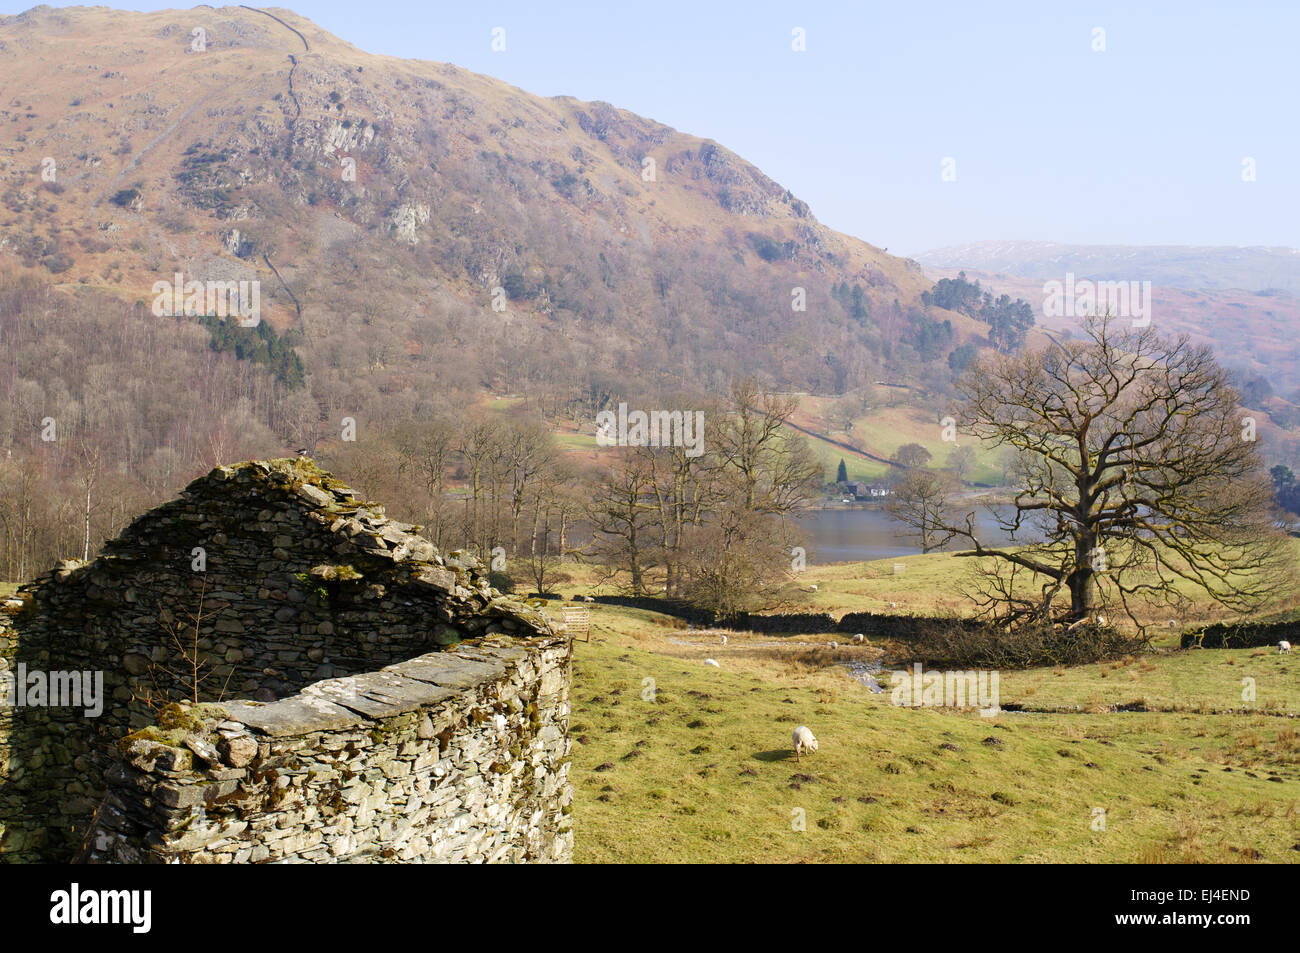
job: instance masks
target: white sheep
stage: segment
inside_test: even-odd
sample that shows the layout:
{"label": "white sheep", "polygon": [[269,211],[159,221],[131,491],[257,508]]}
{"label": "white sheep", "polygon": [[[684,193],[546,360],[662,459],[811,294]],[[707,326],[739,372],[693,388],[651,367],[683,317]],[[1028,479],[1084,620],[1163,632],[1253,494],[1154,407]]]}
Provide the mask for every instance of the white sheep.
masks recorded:
{"label": "white sheep", "polygon": [[891,609],[897,607],[897,603],[892,601],[888,604]]}
{"label": "white sheep", "polygon": [[856,633],[852,638],[852,643],[856,645],[861,645],[864,641],[864,635],[861,633]]}
{"label": "white sheep", "polygon": [[838,642],[832,640],[829,644],[829,648],[834,649],[838,649]]}
{"label": "white sheep", "polygon": [[1278,643],[1279,650],[1279,654],[1291,654],[1292,647],[1290,642],[1286,640],[1283,640]]}
{"label": "white sheep", "polygon": [[818,748],[818,742],[808,727],[801,725],[792,732],[793,749],[797,762],[803,752],[816,752]]}
{"label": "white sheep", "polygon": [[724,646],[728,644],[728,638],[725,634],[721,635],[720,644]]}
{"label": "white sheep", "polygon": [[720,668],[719,663],[715,660],[711,658],[707,658],[704,660],[704,664]]}

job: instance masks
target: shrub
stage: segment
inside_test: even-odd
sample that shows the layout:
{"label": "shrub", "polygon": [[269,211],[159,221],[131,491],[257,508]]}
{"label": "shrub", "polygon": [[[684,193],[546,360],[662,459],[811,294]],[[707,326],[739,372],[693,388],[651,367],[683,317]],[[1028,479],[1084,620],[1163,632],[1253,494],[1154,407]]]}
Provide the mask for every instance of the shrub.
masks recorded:
{"label": "shrub", "polygon": [[766,235],[759,233],[750,233],[747,238],[751,246],[763,261],[770,263],[789,257],[787,252],[792,250]]}
{"label": "shrub", "polygon": [[977,668],[1012,669],[1051,665],[1077,665],[1130,656],[1146,649],[1148,638],[1125,634],[1111,627],[1088,623],[1071,631],[1061,624],[1033,623],[1010,627],[995,624],[955,619],[928,619],[919,622],[911,643],[921,661]]}
{"label": "shrub", "polygon": [[70,269],[75,263],[74,259],[66,253],[61,252],[57,252],[46,256],[41,259],[41,263],[53,274],[60,274]]}

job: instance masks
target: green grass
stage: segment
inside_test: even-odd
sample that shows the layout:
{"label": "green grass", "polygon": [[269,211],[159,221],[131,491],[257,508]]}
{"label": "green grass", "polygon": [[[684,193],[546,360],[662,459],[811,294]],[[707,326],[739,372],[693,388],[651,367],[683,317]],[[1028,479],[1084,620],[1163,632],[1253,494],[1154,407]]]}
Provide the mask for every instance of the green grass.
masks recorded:
{"label": "green grass", "polygon": [[[819,466],[823,479],[827,482],[833,482],[841,459],[845,461],[847,477],[851,481],[884,482],[893,470],[889,465],[856,455],[815,436],[790,430],[790,434],[802,438],[807,444],[810,454]],[[851,435],[835,434],[834,439],[840,439],[854,446],[861,446]]]}
{"label": "green grass", "polygon": [[504,413],[513,409],[525,400],[525,398],[516,396],[505,396],[503,397],[495,397],[489,398],[484,402],[484,406],[491,411]]}
{"label": "green grass", "polygon": [[[956,444],[942,440],[942,426],[936,418],[935,409],[927,407],[900,406],[882,408],[854,421],[853,434],[857,437],[849,442],[882,456],[889,457],[906,443],[918,443],[933,454],[929,466],[936,469],[946,467],[948,456]],[[957,444],[973,446],[975,452],[974,465],[966,477],[967,481],[995,484],[1001,481],[1002,472],[997,460],[997,450],[967,434],[958,433]]]}
{"label": "green grass", "polygon": [[[1004,673],[1000,684],[1003,702],[1019,703],[1029,707],[1080,707],[1088,709],[1140,703],[1151,709],[1204,710],[1247,709],[1300,714],[1300,658],[1280,655],[1275,647],[1225,650],[1190,650],[1069,668],[1041,669]],[[1253,700],[1242,695],[1252,689]]]}
{"label": "green grass", "polygon": [[[993,719],[958,712],[896,708],[824,663],[830,651],[807,640],[733,635],[728,646],[660,615],[596,606],[593,642],[577,644],[572,719],[576,860],[587,862],[886,862],[929,861],[1066,862],[1300,860],[1296,805],[1300,797],[1300,749],[1293,720],[1262,715],[1225,716],[1190,713],[1005,714]],[[1214,696],[1225,654],[1206,651],[1152,659],[1159,672],[1144,672],[1152,698],[1164,690]],[[1002,699],[1035,683],[1038,698],[1060,701],[1112,686],[1091,665],[1059,675],[1038,672],[1039,683],[1007,678]],[[819,738],[820,750],[796,765],[789,750],[791,730],[807,723]],[[1287,677],[1251,658],[1262,679]],[[1094,830],[1094,808],[1105,809],[1106,831]],[[804,830],[793,830],[797,809],[803,811]],[[720,661],[720,670],[702,664],[706,654]]]}
{"label": "green grass", "polygon": [[596,439],[594,431],[590,433],[578,431],[560,431],[553,434],[555,440],[558,445],[568,450],[593,451],[600,449]]}

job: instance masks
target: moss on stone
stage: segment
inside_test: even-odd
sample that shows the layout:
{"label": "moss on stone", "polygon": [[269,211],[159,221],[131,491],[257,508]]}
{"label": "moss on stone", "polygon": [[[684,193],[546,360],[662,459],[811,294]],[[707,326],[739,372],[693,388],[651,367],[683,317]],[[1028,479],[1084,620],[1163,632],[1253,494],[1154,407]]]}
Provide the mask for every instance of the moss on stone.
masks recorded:
{"label": "moss on stone", "polygon": [[191,733],[204,733],[218,722],[228,720],[229,714],[225,707],[214,703],[202,703],[194,705],[184,705],[172,702],[159,713],[157,725],[161,728],[178,730],[183,729]]}
{"label": "moss on stone", "polygon": [[191,732],[179,729],[166,730],[155,725],[142,728],[123,737],[118,743],[119,750],[127,753],[137,742],[144,741],[153,742],[176,748],[181,748],[185,739]]}
{"label": "moss on stone", "polygon": [[148,741],[183,749],[185,738],[194,734],[205,736],[218,722],[226,720],[229,716],[227,709],[220,705],[211,703],[203,703],[196,705],[185,705],[171,702],[158,713],[156,724],[144,727],[123,737],[118,743],[120,750],[127,752],[137,741]]}
{"label": "moss on stone", "polygon": [[321,565],[313,567],[309,575],[310,577],[328,582],[338,582],[355,581],[363,579],[363,574],[350,564],[344,565]]}

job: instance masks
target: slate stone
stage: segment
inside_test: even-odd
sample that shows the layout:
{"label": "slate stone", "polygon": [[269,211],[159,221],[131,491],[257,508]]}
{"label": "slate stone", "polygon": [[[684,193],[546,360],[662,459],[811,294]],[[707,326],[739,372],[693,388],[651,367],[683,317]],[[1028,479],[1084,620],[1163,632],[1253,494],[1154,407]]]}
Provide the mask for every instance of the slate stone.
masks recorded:
{"label": "slate stone", "polygon": [[318,696],[336,705],[360,712],[374,719],[381,719],[436,703],[456,695],[455,691],[386,670],[315,683],[307,688],[300,697]]}
{"label": "slate stone", "polygon": [[315,731],[332,730],[362,723],[367,719],[355,712],[334,704],[320,696],[298,695],[275,702],[263,704],[251,701],[241,700],[223,703],[229,713],[230,719],[271,736],[283,736],[303,734]]}
{"label": "slate stone", "polygon": [[432,653],[386,667],[383,671],[396,673],[414,679],[449,688],[460,689],[473,688],[487,681],[503,677],[506,671],[506,664],[501,661],[478,661],[464,658],[454,653]]}

